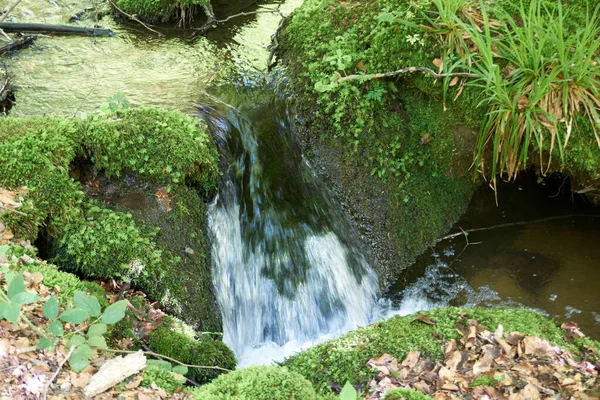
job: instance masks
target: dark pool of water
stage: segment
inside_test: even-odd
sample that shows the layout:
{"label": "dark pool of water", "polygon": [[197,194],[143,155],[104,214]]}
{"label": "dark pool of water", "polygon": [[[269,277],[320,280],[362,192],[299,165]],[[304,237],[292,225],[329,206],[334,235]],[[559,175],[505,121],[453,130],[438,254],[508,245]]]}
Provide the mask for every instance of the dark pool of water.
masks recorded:
{"label": "dark pool of water", "polygon": [[[388,297],[397,303],[418,284],[432,301],[458,305],[505,305],[538,309],[559,322],[570,320],[577,322],[586,334],[600,340],[600,210],[594,208],[578,195],[571,195],[569,181],[562,176],[555,175],[540,183],[533,172],[522,175],[516,183],[500,185],[498,198],[499,206],[495,205],[493,191],[484,187],[477,191],[467,212],[455,226],[452,232],[515,222],[532,221],[540,219],[565,216],[566,217],[469,233],[467,242],[464,236],[442,241],[422,256],[388,291]],[[466,294],[457,286],[468,287],[471,292]],[[424,282],[423,275],[435,274]]]}

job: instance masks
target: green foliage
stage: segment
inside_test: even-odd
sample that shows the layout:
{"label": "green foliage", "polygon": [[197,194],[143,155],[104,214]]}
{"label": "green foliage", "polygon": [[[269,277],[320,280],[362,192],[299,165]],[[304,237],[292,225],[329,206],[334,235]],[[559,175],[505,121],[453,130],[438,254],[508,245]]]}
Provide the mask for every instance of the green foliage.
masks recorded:
{"label": "green foliage", "polygon": [[495,379],[486,375],[479,375],[472,381],[470,385],[471,387],[484,386],[495,386],[498,382],[499,381]]}
{"label": "green foliage", "polygon": [[346,382],[340,393],[340,400],[360,400],[360,396],[350,382]]}
{"label": "green foliage", "polygon": [[117,92],[117,93],[109,98],[107,102],[99,107],[100,111],[104,114],[110,114],[122,109],[126,109],[130,108],[130,104],[125,98],[125,97],[121,92]]}
{"label": "green foliage", "polygon": [[22,119],[4,118],[0,119],[0,157],[2,164],[0,171],[0,187],[13,188],[25,186],[29,189],[22,210],[26,212],[26,216],[14,213],[1,213],[3,221],[19,236],[32,239],[37,236],[39,228],[46,225],[51,234],[60,230],[63,223],[75,220],[79,217],[79,207],[83,198],[83,194],[78,184],[71,179],[68,174],[70,164],[75,157],[77,145],[76,140],[79,124],[73,120],[41,117],[39,118]]}
{"label": "green foliage", "polygon": [[194,185],[208,192],[215,189],[218,175],[217,162],[217,153],[211,142],[203,123],[180,112],[146,108],[118,110],[108,116],[90,116],[86,122],[83,132],[85,146],[95,167],[99,170],[103,170],[108,176],[121,176],[124,172],[133,171],[144,177],[161,183]]}
{"label": "green foliage", "polygon": [[[446,340],[460,338],[455,328],[460,309],[454,308],[442,308],[422,313],[436,320],[434,327],[413,320],[415,316],[397,317],[353,331],[341,337],[311,348],[289,358],[284,363],[290,370],[297,372],[313,383],[316,390],[322,393],[328,393],[330,382],[342,383],[348,381],[355,385],[366,385],[376,374],[364,367],[368,360],[386,353],[402,361],[410,350],[418,350],[426,357],[438,360],[443,359],[442,346]],[[493,330],[501,322],[507,332],[516,331],[544,338],[555,344],[577,351],[575,347],[565,341],[562,330],[551,321],[532,311],[497,308],[499,309],[468,309],[471,318],[478,320],[483,325]]]}
{"label": "green foliage", "polygon": [[[175,359],[183,363],[193,365],[218,366],[227,369],[234,369],[237,363],[233,352],[222,342],[211,338],[206,335],[202,335],[197,339],[183,332],[180,324],[172,318],[166,318],[162,325],[151,333],[148,339],[149,346],[153,351]],[[190,368],[187,375],[191,379],[199,383],[204,383],[213,379],[223,372],[209,369]]]}
{"label": "green foliage", "polygon": [[384,399],[387,400],[432,400],[432,397],[428,396],[417,390],[401,388],[397,388],[389,391],[386,395]]}
{"label": "green foliage", "polygon": [[65,226],[63,236],[57,244],[54,261],[68,269],[81,272],[87,276],[141,281],[145,278],[156,276],[162,262],[160,250],[156,249],[154,238],[156,231],[149,231],[145,232],[136,225],[131,215],[102,208],[96,206],[92,206],[85,211],[85,219]]}
{"label": "green foliage", "polygon": [[181,14],[192,13],[196,8],[209,3],[209,0],[115,0],[115,4],[124,11],[130,14],[135,14],[139,17],[146,20],[161,22],[167,22],[177,19]]}
{"label": "green foliage", "polygon": [[152,383],[153,383],[162,388],[169,394],[182,387],[185,382],[185,379],[181,380],[176,377],[172,372],[160,366],[149,363],[143,371],[143,379],[140,386],[147,387],[151,387]]}
{"label": "green foliage", "polygon": [[202,400],[316,400],[322,398],[317,395],[309,382],[299,374],[292,372],[280,367],[250,367],[245,369],[234,371],[219,377],[209,384],[197,389],[192,392],[195,399]]}
{"label": "green foliage", "polygon": [[[16,274],[5,268],[2,272],[6,281],[7,287],[6,292],[0,287],[0,319],[5,319],[16,326],[22,318],[39,336],[38,349],[48,349],[53,350],[57,343],[64,341],[67,347],[73,350],[68,363],[75,372],[79,372],[88,366],[93,356],[93,347],[100,348],[107,348],[103,335],[106,331],[106,323],[117,323],[124,315],[124,310],[127,306],[128,302],[124,299],[109,306],[102,312],[97,298],[78,291],[74,295],[75,307],[59,312],[58,301],[52,297],[47,298],[43,308],[43,316],[50,321],[47,328],[33,325],[26,316],[22,315],[21,310],[22,305],[43,301],[37,294],[25,291],[25,282],[22,273]],[[74,326],[81,325],[77,330],[72,330],[65,334],[63,322]],[[88,323],[91,317],[99,317],[90,324]],[[104,323],[96,324],[101,318]],[[86,331],[86,336],[79,335]]]}

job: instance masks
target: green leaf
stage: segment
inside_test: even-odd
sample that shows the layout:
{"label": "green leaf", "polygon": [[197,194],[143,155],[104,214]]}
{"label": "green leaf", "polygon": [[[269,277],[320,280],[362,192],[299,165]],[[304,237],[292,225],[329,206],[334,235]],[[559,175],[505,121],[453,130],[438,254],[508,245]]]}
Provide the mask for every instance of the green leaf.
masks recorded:
{"label": "green leaf", "polygon": [[43,314],[46,318],[50,319],[54,319],[58,316],[59,306],[59,305],[56,299],[52,297],[50,297],[46,302],[44,305],[43,310]]}
{"label": "green leaf", "polygon": [[73,335],[70,339],[68,343],[68,347],[76,347],[84,344],[86,340],[85,339],[83,336],[79,335]]}
{"label": "green leaf", "polygon": [[2,257],[6,256],[10,247],[9,245],[3,245],[1,246],[0,247],[0,257]]}
{"label": "green leaf", "polygon": [[64,311],[59,318],[64,321],[76,324],[80,323],[87,319],[89,315],[87,311],[79,308],[75,308]]}
{"label": "green leaf", "polygon": [[93,351],[90,346],[86,344],[82,344],[76,348],[69,359],[69,363],[74,372],[79,372],[86,368],[89,364],[89,360],[93,357]]}
{"label": "green leaf", "polygon": [[88,329],[87,332],[88,339],[89,338],[96,336],[101,336],[105,333],[107,332],[107,328],[106,324],[102,323],[92,324]]}
{"label": "green leaf", "polygon": [[102,322],[106,324],[113,324],[119,321],[124,318],[126,309],[128,304],[128,300],[121,300],[111,305],[104,310],[104,313],[102,318]]}
{"label": "green leaf", "polygon": [[0,317],[4,318],[10,322],[14,325],[18,325],[18,321],[20,316],[21,307],[19,304],[2,302],[0,305]]}
{"label": "green leaf", "polygon": [[17,304],[22,304],[20,305],[29,304],[38,301],[42,300],[41,297],[34,293],[26,292],[22,292],[14,295],[11,299],[11,301]]}
{"label": "green leaf", "polygon": [[49,339],[45,337],[41,337],[37,345],[37,348],[41,350],[50,349],[53,347],[54,347],[54,343]]}
{"label": "green leaf", "polygon": [[9,285],[8,286],[7,294],[10,300],[12,301],[14,296],[25,291],[25,285],[24,281],[23,276],[22,274],[17,274],[11,281]]}
{"label": "green leaf", "polygon": [[172,371],[172,367],[171,363],[164,360],[153,360],[150,359],[146,361],[148,365],[155,365],[160,367],[168,371]]}
{"label": "green leaf", "polygon": [[358,399],[357,392],[349,381],[347,381],[342,390],[340,394],[340,400],[356,400]]}
{"label": "green leaf", "polygon": [[56,336],[60,337],[64,335],[64,329],[62,323],[59,321],[53,321],[49,326],[49,331],[55,336]]}
{"label": "green leaf", "polygon": [[93,336],[89,338],[87,342],[90,346],[95,347],[102,348],[106,348],[107,346],[106,342],[103,336]]}
{"label": "green leaf", "polygon": [[188,368],[185,366],[181,365],[177,365],[172,368],[172,371],[176,373],[182,375],[186,375],[188,372]]}
{"label": "green leaf", "polygon": [[88,295],[81,291],[76,291],[74,297],[75,306],[88,312],[90,316],[95,317],[99,316],[101,313],[101,308],[98,300],[96,297]]}

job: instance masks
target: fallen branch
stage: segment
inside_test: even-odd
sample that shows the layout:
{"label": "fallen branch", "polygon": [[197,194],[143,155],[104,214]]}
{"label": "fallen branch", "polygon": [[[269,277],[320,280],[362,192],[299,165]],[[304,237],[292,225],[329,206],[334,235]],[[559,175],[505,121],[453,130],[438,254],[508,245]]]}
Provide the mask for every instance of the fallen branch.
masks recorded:
{"label": "fallen branch", "polygon": [[400,70],[389,72],[372,74],[360,75],[354,74],[339,78],[338,81],[339,83],[352,80],[363,80],[385,78],[391,77],[399,75],[417,72],[425,72],[437,79],[441,78],[452,77],[473,78],[477,78],[478,75],[470,73],[437,73],[431,69],[426,67],[408,67]]}
{"label": "fallen branch", "polygon": [[7,44],[3,46],[0,46],[0,54],[14,49],[20,47],[27,45],[33,42],[37,37],[38,36],[25,36],[13,42]]}
{"label": "fallen branch", "polygon": [[268,70],[270,71],[274,64],[273,60],[275,53],[278,49],[279,47],[278,36],[285,23],[286,19],[286,17],[280,12],[281,19],[279,23],[278,27],[272,37],[273,46],[272,47],[270,51],[269,56],[267,63]]}
{"label": "fallen branch", "polygon": [[20,215],[27,216],[27,214],[22,212],[5,206],[0,204],[0,209],[6,210],[9,211],[16,213]]}
{"label": "fallen branch", "polygon": [[140,20],[134,15],[129,14],[125,12],[121,9],[111,0],[109,0],[109,3],[118,11],[130,19],[140,24],[145,28],[150,31],[155,33],[162,37],[164,36],[164,34],[158,31],[153,29],[146,24]]}
{"label": "fallen branch", "polygon": [[99,36],[112,36],[115,34],[110,29],[96,28],[90,28],[43,24],[27,23],[0,23],[0,28],[7,32],[42,32],[58,34],[73,34]]}
{"label": "fallen branch", "polygon": [[487,227],[483,227],[464,230],[463,231],[461,227],[461,232],[456,232],[442,237],[437,239],[436,243],[445,240],[454,238],[462,235],[466,235],[469,233],[490,230],[507,227],[520,226],[537,223],[544,222],[552,220],[569,218],[576,217],[596,218],[600,218],[600,215],[588,214],[568,214],[570,215],[556,216],[543,218],[530,221],[523,221],[508,223],[500,224]]}
{"label": "fallen branch", "polygon": [[[280,13],[280,10],[259,10],[255,11],[247,12],[242,12],[229,16],[226,18],[221,20],[213,19],[209,13],[207,12],[209,19],[207,23],[202,26],[198,28],[194,28],[195,31],[204,33],[205,32],[219,24],[225,23],[232,19],[239,17],[248,16],[257,14],[262,13]],[[212,15],[214,18],[214,13]]]}
{"label": "fallen branch", "polygon": [[2,23],[13,9],[21,2],[21,0],[17,0],[13,5],[9,7],[2,17],[0,19],[0,23]]}
{"label": "fallen branch", "polygon": [[62,369],[67,360],[68,360],[73,353],[76,347],[72,346],[70,350],[64,359],[62,360],[57,369],[45,386],[42,398],[46,400],[46,395],[47,391]]}
{"label": "fallen branch", "polygon": [[[150,351],[143,351],[144,354],[167,360],[186,367],[191,368],[208,369],[212,369],[219,370],[227,372],[231,372],[231,370],[217,366],[203,366],[186,364],[170,357],[166,356]],[[106,351],[110,352],[130,354],[133,353],[138,353],[135,351],[124,350],[110,349],[102,349],[102,351]]]}

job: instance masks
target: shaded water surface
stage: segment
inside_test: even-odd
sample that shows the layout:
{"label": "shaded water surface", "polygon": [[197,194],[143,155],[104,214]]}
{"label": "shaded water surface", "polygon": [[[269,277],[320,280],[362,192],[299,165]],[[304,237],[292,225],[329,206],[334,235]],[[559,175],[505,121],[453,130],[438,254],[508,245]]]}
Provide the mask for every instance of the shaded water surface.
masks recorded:
{"label": "shaded water surface", "polygon": [[454,230],[493,226],[499,224],[536,220],[560,216],[567,217],[470,233],[468,237],[469,246],[462,235],[451,240],[445,240],[419,258],[418,262],[389,289],[386,296],[395,304],[401,303],[405,295],[420,286],[425,300],[447,304],[460,305],[465,303],[465,292],[479,293],[469,305],[505,305],[537,309],[560,322],[567,320],[576,321],[588,335],[600,340],[600,214],[580,198],[569,194],[569,182],[560,176],[555,176],[538,185],[534,174],[524,174],[515,185],[501,185],[499,193],[499,207],[495,207],[493,193],[487,188],[480,189],[476,194],[467,213],[456,225]]}

